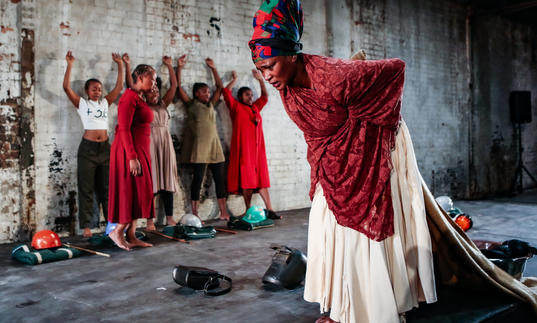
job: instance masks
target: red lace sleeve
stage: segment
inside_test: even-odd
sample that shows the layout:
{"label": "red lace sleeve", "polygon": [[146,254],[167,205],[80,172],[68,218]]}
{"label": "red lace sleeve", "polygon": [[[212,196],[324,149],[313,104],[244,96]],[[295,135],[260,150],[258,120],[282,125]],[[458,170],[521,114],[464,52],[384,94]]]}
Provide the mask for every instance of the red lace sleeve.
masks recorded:
{"label": "red lace sleeve", "polygon": [[342,105],[348,108],[350,117],[358,118],[380,126],[385,126],[392,127],[397,125],[399,121],[401,98],[404,82],[404,78],[405,62],[399,59],[384,59],[386,60],[368,61],[355,61],[350,65],[345,74],[345,88],[342,94]]}

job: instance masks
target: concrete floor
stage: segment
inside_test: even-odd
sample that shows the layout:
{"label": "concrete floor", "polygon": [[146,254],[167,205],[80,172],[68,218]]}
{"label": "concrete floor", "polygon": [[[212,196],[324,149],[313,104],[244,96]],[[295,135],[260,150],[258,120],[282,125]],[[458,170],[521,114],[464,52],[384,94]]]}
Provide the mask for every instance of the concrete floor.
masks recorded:
{"label": "concrete floor", "polygon": [[[459,208],[471,216],[474,223],[474,227],[468,231],[468,235],[473,239],[500,241],[515,239],[526,241],[532,245],[537,247],[537,190],[532,190],[511,198],[499,198],[491,200],[479,201],[454,201],[454,206]],[[537,256],[528,260],[525,271],[525,275],[537,277]]]}
{"label": "concrete floor", "polygon": [[[281,212],[284,217],[274,227],[251,232],[239,232],[235,235],[221,233],[214,239],[194,241],[187,245],[149,234],[150,240],[156,247],[128,252],[117,249],[103,250],[112,254],[111,258],[86,255],[73,260],[33,266],[22,265],[10,259],[10,253],[14,245],[0,245],[0,322],[94,322],[99,321],[132,322],[313,322],[319,315],[319,305],[305,302],[302,297],[303,287],[290,291],[268,291],[262,288],[261,278],[270,263],[273,252],[268,246],[272,243],[280,243],[306,251],[308,209]],[[455,205],[473,217],[475,227],[469,233],[472,238],[503,240],[514,238],[525,240],[537,246],[537,191],[523,196],[527,201],[519,199],[483,201],[455,201]],[[175,264],[202,266],[214,269],[231,277],[234,281],[233,290],[227,295],[215,297],[204,296],[202,293],[182,288],[173,281],[171,275],[172,269]],[[537,261],[531,258],[526,269],[526,276],[537,276]],[[82,244],[84,240],[72,238],[70,242]]]}

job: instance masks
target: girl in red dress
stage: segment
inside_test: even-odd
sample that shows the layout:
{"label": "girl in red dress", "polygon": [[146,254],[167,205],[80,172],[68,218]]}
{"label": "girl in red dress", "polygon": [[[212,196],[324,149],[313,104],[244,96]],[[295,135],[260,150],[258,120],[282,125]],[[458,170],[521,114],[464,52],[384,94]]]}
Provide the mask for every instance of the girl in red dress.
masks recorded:
{"label": "girl in red dress", "polygon": [[255,68],[252,72],[254,77],[260,83],[261,95],[254,103],[252,90],[247,87],[241,87],[238,91],[236,100],[232,95],[231,90],[237,80],[237,75],[235,71],[232,72],[233,77],[231,81],[223,90],[224,99],[230,111],[233,128],[228,169],[227,184],[228,192],[232,194],[242,193],[247,210],[250,206],[251,199],[254,189],[258,191],[265,203],[270,218],[279,218],[273,210],[268,189],[270,185],[262,123],[261,111],[268,101],[266,88],[261,74]]}
{"label": "girl in red dress", "polygon": [[[153,119],[153,113],[145,101],[144,95],[149,93],[156,84],[156,74],[154,69],[148,65],[142,64],[137,66],[133,73],[134,84],[131,89],[127,89],[120,99],[118,107],[118,123],[116,127],[116,134],[111,148],[109,184],[109,222],[118,223],[114,230],[108,235],[122,249],[129,250],[133,247],[148,247],[153,246],[138,239],[135,235],[137,218],[154,218],[153,203],[153,193],[151,173],[150,140],[151,129],[150,124]],[[122,232],[128,225],[126,240]]]}

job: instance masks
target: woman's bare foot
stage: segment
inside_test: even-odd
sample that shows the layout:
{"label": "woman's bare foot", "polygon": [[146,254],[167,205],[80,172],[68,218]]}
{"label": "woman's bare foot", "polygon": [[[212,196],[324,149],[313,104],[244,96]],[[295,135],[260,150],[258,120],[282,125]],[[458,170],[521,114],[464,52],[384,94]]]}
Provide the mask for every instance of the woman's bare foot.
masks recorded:
{"label": "woman's bare foot", "polygon": [[177,225],[177,223],[173,218],[173,216],[168,216],[166,217],[167,219],[167,225],[169,226],[173,226]]}
{"label": "woman's bare foot", "polygon": [[131,247],[152,247],[153,245],[149,243],[147,243],[139,239],[135,238],[130,238],[129,237],[128,242]]}
{"label": "woman's bare foot", "polygon": [[130,251],[130,245],[125,239],[122,230],[117,230],[117,226],[113,231],[109,233],[109,236],[116,245],[121,248],[125,250]]}
{"label": "woman's bare foot", "polygon": [[230,220],[230,217],[228,213],[224,214],[221,212],[220,211],[220,215],[219,219],[221,220],[228,221]]}
{"label": "woman's bare foot", "polygon": [[92,233],[89,227],[85,227],[87,228],[84,228],[83,235],[84,238],[88,238],[92,237]]}
{"label": "woman's bare foot", "polygon": [[153,219],[148,219],[147,222],[147,227],[146,225],[147,230],[154,231],[156,231],[156,228],[154,224]]}

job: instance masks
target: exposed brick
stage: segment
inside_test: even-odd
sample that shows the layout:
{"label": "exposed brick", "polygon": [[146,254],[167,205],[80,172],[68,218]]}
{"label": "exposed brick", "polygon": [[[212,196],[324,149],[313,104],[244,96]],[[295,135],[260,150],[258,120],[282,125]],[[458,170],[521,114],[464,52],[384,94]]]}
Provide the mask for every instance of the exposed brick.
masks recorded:
{"label": "exposed brick", "polygon": [[[0,140],[4,143],[0,148],[0,208],[13,216],[0,217],[0,242],[22,239],[34,229],[52,228],[59,217],[73,217],[76,210],[76,153],[83,130],[76,111],[63,92],[61,86],[65,69],[65,52],[72,49],[76,58],[72,79],[73,88],[83,96],[83,82],[92,76],[102,79],[106,93],[114,86],[117,71],[110,52],[128,52],[134,65],[144,62],[155,66],[167,86],[167,70],[161,66],[161,56],[170,55],[175,60],[182,54],[188,54],[188,62],[182,77],[184,89],[190,94],[194,81],[214,83],[203,59],[209,56],[213,58],[225,83],[229,81],[231,71],[236,70],[240,76],[237,86],[250,86],[259,95],[258,83],[251,76],[252,63],[247,43],[251,35],[252,15],[259,6],[260,0],[225,1],[107,0],[61,2],[53,6],[47,1],[12,1],[0,1]],[[477,103],[473,106],[466,43],[466,8],[456,1],[373,1],[367,0],[339,1],[303,0],[305,19],[303,39],[305,53],[346,57],[362,47],[370,58],[401,57],[407,62],[406,86],[404,94],[403,115],[410,128],[422,174],[435,193],[464,196],[468,190],[470,172],[476,172],[476,191],[495,190],[501,178],[512,166],[512,129],[505,115],[505,92],[526,85],[536,94],[535,57],[535,30],[497,18],[483,23],[484,29],[491,27],[490,37],[482,37],[479,46],[491,51],[476,52],[478,72],[491,66],[490,71],[475,83]],[[270,175],[272,200],[276,209],[300,208],[309,206],[309,169],[303,135],[286,115],[277,91],[269,87],[269,105],[262,111]],[[526,166],[537,174],[537,127],[535,122],[527,127],[524,134]],[[169,106],[171,133],[182,143],[186,116],[184,107],[179,101]],[[191,169],[180,166],[181,188],[177,194],[176,214],[189,212],[188,200]],[[229,149],[231,125],[226,106],[222,102],[217,107],[219,132],[225,149]],[[202,217],[215,217],[217,213],[213,186],[208,184],[208,196],[203,203]],[[228,203],[234,213],[242,213],[242,199],[233,196]],[[111,104],[109,130],[112,137],[117,115],[117,104]],[[63,160],[51,172],[49,165],[55,157],[55,152],[61,152]],[[506,71],[519,70],[518,79],[501,80]],[[476,146],[473,164],[481,171],[471,171],[469,152],[472,146]],[[492,149],[497,149],[501,156],[490,164]],[[477,112],[479,116],[472,125],[469,120]],[[479,61],[479,55],[493,59]],[[496,55],[509,47],[505,55]],[[262,203],[257,196],[253,203]]]}

